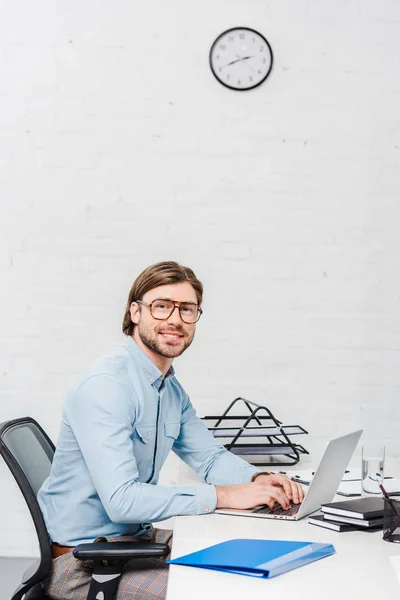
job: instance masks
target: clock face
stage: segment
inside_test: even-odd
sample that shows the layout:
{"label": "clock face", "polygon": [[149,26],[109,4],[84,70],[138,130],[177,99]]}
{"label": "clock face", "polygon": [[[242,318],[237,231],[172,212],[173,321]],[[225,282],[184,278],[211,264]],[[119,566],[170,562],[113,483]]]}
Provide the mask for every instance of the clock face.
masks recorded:
{"label": "clock face", "polygon": [[273,60],[272,50],[266,38],[252,28],[238,27],[227,30],[216,39],[211,48],[209,57],[211,70],[218,81],[228,88],[245,91],[259,86],[268,76],[272,68]]}

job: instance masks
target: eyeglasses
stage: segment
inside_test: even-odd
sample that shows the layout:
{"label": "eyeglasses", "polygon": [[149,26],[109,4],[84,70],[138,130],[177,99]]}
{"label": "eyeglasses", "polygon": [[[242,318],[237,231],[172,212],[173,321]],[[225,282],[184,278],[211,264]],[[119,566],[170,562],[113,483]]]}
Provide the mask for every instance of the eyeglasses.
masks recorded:
{"label": "eyeglasses", "polygon": [[157,320],[167,320],[174,312],[175,308],[179,309],[180,318],[187,324],[195,324],[200,318],[203,311],[198,305],[194,303],[173,301],[169,299],[157,299],[149,303],[138,300],[133,301],[139,304],[142,304],[148,307],[153,318]]}

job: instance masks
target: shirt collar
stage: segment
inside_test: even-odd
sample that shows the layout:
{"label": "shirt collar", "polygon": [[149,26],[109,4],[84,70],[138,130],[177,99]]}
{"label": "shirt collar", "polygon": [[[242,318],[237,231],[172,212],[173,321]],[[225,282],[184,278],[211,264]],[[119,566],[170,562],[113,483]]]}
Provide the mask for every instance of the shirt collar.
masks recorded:
{"label": "shirt collar", "polygon": [[128,350],[142,369],[148,381],[152,385],[158,390],[165,379],[175,374],[174,368],[172,365],[165,376],[163,374],[143,351],[139,347],[133,339],[130,336],[126,345]]}

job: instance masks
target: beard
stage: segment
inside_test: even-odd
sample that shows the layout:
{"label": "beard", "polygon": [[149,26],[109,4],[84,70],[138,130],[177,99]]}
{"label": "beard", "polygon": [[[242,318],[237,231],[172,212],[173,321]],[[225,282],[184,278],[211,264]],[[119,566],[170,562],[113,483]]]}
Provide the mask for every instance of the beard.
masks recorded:
{"label": "beard", "polygon": [[163,357],[168,358],[174,358],[180,356],[192,343],[194,336],[194,332],[190,335],[187,334],[181,326],[175,326],[174,329],[167,329],[172,333],[177,333],[183,336],[179,344],[174,344],[158,337],[159,335],[159,330],[162,326],[161,325],[154,330],[146,327],[140,321],[137,327],[138,334],[143,344],[149,348],[149,349]]}

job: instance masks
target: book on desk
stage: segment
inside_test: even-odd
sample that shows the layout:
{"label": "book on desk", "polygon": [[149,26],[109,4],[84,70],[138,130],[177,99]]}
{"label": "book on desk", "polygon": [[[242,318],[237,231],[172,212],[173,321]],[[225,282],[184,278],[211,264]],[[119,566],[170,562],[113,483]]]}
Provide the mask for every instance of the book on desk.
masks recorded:
{"label": "book on desk", "polygon": [[311,562],[327,557],[335,552],[333,545],[321,543],[277,540],[241,539],[232,539],[174,559],[166,561],[167,564],[189,566],[226,572],[268,579],[305,565]]}
{"label": "book on desk", "polygon": [[381,497],[365,497],[351,500],[328,503],[321,506],[322,514],[309,517],[308,523],[338,531],[368,530],[372,531],[382,527],[384,520],[384,499]]}
{"label": "book on desk", "polygon": [[328,503],[323,504],[321,507],[322,512],[327,514],[354,518],[358,520],[375,519],[373,518],[383,517],[384,509],[384,500],[381,496],[371,497],[364,497],[351,500]]}
{"label": "book on desk", "polygon": [[308,522],[313,525],[315,525],[340,532],[357,531],[367,531],[371,532],[380,529],[381,531],[383,524],[383,518],[379,518],[366,521],[353,519],[349,517],[345,517],[327,514],[317,514],[309,517]]}

